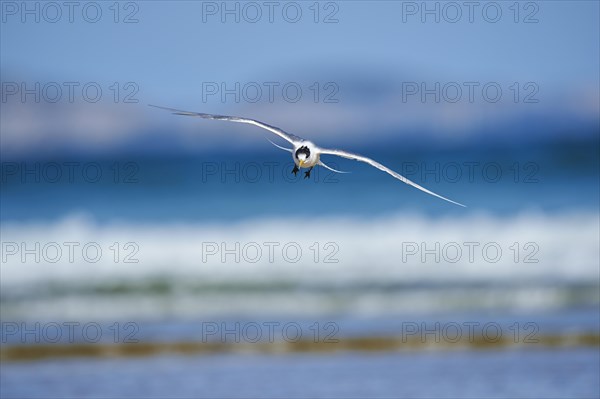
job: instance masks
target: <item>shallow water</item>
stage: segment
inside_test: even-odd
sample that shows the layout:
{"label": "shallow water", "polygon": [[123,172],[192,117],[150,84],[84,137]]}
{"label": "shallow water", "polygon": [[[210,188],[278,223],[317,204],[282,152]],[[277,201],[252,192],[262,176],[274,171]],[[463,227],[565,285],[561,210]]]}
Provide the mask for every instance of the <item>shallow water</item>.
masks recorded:
{"label": "shallow water", "polygon": [[135,359],[90,359],[42,361],[31,363],[2,363],[1,393],[4,398],[29,397],[352,397],[521,397],[586,398],[600,396],[600,355],[597,348],[585,349],[478,351],[399,353],[342,353],[333,355],[313,354],[259,355],[165,356]]}

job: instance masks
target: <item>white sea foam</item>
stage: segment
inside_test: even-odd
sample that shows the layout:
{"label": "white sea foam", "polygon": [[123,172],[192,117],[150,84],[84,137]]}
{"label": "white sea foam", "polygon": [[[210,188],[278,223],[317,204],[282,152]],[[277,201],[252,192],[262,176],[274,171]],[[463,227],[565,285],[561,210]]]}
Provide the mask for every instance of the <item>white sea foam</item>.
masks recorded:
{"label": "white sea foam", "polygon": [[[2,256],[1,279],[3,310],[15,314],[48,312],[49,307],[71,315],[113,312],[116,306],[126,314],[167,314],[191,312],[217,313],[259,311],[308,313],[344,310],[372,313],[382,309],[404,311],[408,309],[483,306],[559,306],[570,300],[563,287],[598,284],[599,214],[574,212],[555,214],[526,212],[515,216],[472,215],[437,218],[420,215],[398,214],[376,219],[340,218],[314,218],[260,219],[235,223],[144,224],[120,223],[98,224],[81,214],[53,223],[7,223],[2,226]],[[97,262],[94,248],[90,248],[87,261],[81,252],[86,242],[103,251]],[[55,259],[57,245],[63,252],[56,263],[48,262]],[[125,263],[125,256],[137,249],[130,258],[138,263]],[[71,260],[68,253],[68,242],[74,249]],[[114,242],[120,249],[115,259]],[[33,250],[23,258],[23,249]]]}

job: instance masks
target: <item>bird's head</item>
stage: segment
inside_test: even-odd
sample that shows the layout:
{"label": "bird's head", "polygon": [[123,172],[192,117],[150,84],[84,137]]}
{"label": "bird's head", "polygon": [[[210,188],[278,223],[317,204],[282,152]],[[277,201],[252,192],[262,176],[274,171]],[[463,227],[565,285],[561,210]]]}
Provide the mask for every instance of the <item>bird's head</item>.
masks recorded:
{"label": "bird's head", "polygon": [[310,151],[308,147],[306,146],[302,146],[297,149],[294,154],[297,160],[300,167],[303,167],[304,164],[310,156]]}

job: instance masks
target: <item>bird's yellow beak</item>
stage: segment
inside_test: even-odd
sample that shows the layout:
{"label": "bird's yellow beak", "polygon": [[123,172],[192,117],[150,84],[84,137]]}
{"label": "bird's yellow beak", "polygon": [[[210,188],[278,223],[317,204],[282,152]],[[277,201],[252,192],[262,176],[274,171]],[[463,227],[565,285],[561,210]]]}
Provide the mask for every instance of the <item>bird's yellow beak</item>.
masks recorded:
{"label": "bird's yellow beak", "polygon": [[303,160],[299,160],[299,166],[302,167],[304,166],[302,165],[306,162]]}

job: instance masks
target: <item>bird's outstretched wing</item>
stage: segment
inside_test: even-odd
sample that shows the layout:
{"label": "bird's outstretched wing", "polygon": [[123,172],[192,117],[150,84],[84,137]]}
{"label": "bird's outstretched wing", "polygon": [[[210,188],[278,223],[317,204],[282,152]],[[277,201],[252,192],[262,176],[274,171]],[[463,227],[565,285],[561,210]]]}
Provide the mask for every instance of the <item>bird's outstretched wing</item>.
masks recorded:
{"label": "bird's outstretched wing", "polygon": [[269,139],[270,138],[265,137],[265,139],[271,143],[274,146],[278,148],[291,153],[292,151],[293,153],[293,149],[291,149],[280,146]]}
{"label": "bird's outstretched wing", "polygon": [[222,120],[240,123],[244,123],[254,125],[267,130],[277,135],[290,143],[295,144],[305,140],[302,138],[288,133],[279,128],[266,124],[256,120],[246,118],[231,116],[218,115],[185,111],[176,109],[153,105],[149,104],[149,106],[169,111],[174,114],[179,115],[199,117],[207,119]]}
{"label": "bird's outstretched wing", "polygon": [[326,149],[320,148],[319,150],[321,154],[327,154],[334,155],[342,157],[367,163],[368,164],[389,174],[397,179],[422,191],[439,198],[462,207],[466,207],[466,206],[457,202],[451,200],[435,193],[415,183],[401,175],[379,163],[367,157],[337,149]]}

